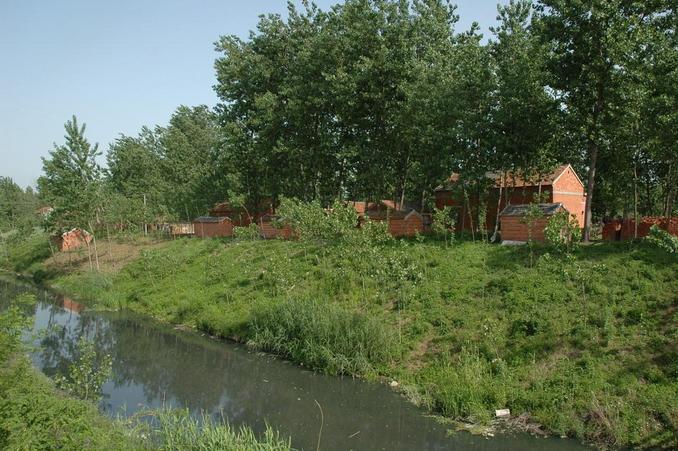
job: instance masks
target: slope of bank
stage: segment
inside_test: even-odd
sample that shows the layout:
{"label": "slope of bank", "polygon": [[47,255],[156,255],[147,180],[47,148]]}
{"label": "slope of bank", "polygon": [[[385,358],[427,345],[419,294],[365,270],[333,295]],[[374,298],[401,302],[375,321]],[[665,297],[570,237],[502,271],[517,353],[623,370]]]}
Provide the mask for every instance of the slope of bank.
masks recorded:
{"label": "slope of bank", "polygon": [[[29,349],[22,342],[22,337],[30,326],[35,300],[30,291],[5,290],[7,286],[18,286],[17,280],[1,277],[0,282],[0,449],[7,450],[182,450],[189,449],[251,451],[288,451],[291,443],[269,428],[260,437],[247,427],[235,428],[217,421],[208,415],[196,419],[188,410],[166,408],[145,410],[125,419],[112,419],[99,412],[94,398],[86,400],[76,398],[73,393],[83,394],[83,386],[93,390],[92,373],[81,371],[73,378],[68,392],[58,389],[54,382],[32,366],[26,353]],[[91,368],[87,362],[79,361],[78,368]],[[17,295],[20,291],[29,296]]]}
{"label": "slope of bank", "polygon": [[538,423],[551,433],[573,436],[607,446],[675,446],[678,423],[678,341],[676,315],[678,284],[678,259],[643,243],[585,246],[569,256],[550,255],[544,249],[510,248],[469,243],[447,246],[435,241],[395,241],[370,249],[341,245],[318,246],[303,242],[215,240],[179,240],[157,244],[120,269],[111,269],[96,273],[81,268],[60,274],[45,263],[30,263],[30,270],[64,291],[107,308],[131,308],[173,323],[185,324],[217,336],[240,340],[320,371],[392,379],[417,403],[447,417],[489,425],[496,409],[510,408],[516,423]]}

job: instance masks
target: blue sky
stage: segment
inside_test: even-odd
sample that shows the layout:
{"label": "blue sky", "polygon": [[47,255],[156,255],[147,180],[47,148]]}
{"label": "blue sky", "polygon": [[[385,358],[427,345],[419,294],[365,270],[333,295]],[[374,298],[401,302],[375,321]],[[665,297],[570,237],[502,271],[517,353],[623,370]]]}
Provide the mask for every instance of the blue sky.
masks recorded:
{"label": "blue sky", "polygon": [[[63,123],[74,114],[87,124],[87,135],[91,142],[99,142],[102,151],[121,133],[136,134],[143,125],[165,124],[173,110],[180,105],[215,104],[213,63],[216,56],[212,44],[221,35],[233,34],[244,37],[256,26],[259,13],[286,13],[286,0],[229,1],[207,0],[127,0],[105,1],[81,0],[43,1],[33,0],[0,0],[0,175],[9,176],[22,186],[33,185],[41,172],[41,156],[46,156],[56,142],[63,143]],[[458,0],[459,29],[467,29],[473,21],[479,22],[486,37],[495,21],[498,0]],[[315,0],[325,10],[337,0]]]}

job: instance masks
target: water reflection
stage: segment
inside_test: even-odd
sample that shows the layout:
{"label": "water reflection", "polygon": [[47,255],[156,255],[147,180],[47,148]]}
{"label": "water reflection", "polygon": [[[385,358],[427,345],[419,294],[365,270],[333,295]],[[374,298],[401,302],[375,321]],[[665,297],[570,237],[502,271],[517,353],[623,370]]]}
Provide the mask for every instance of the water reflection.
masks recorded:
{"label": "water reflection", "polygon": [[[93,339],[99,349],[113,357],[113,377],[104,387],[103,409],[112,414],[123,412],[129,415],[144,407],[157,407],[166,404],[187,407],[196,413],[202,409],[217,415],[221,413],[234,424],[246,424],[261,432],[267,423],[293,438],[293,446],[305,449],[315,449],[320,425],[320,413],[315,400],[323,407],[324,419],[321,449],[390,450],[417,450],[574,449],[582,448],[575,442],[556,439],[538,439],[524,435],[487,439],[464,434],[448,436],[447,429],[386,388],[346,378],[325,377],[299,368],[268,356],[253,354],[238,346],[211,340],[195,333],[180,331],[128,312],[90,312],[71,300],[56,300],[50,293],[41,291],[38,304],[31,311],[35,318],[34,330],[46,329],[33,356],[35,364],[49,375],[65,370],[73,359],[79,337],[84,336]],[[0,280],[0,299],[13,299],[18,293],[32,288]]]}

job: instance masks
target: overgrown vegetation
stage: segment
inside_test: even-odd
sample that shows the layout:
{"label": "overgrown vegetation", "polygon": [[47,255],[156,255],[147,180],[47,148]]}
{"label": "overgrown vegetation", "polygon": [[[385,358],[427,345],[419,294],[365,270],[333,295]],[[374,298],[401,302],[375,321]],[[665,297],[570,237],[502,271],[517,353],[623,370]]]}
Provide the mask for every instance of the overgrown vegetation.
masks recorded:
{"label": "overgrown vegetation", "polygon": [[324,372],[397,379],[416,402],[432,410],[459,419],[488,425],[495,409],[508,407],[514,415],[524,414],[553,433],[571,435],[608,446],[675,446],[678,417],[674,401],[678,395],[678,337],[675,326],[678,262],[674,254],[645,242],[601,244],[571,248],[567,253],[554,252],[552,247],[535,245],[533,250],[459,241],[449,247],[434,239],[392,240],[377,223],[364,233],[354,229],[348,239],[320,241],[314,238],[294,240],[175,240],[142,255],[93,291],[90,272],[70,273],[52,281],[63,291],[85,294],[101,305],[115,308],[122,306],[150,314],[167,321],[192,325],[213,335],[240,340]]}
{"label": "overgrown vegetation", "polygon": [[[20,309],[34,304],[36,297],[30,294],[19,296],[8,310],[0,312],[0,448],[4,450],[129,450],[156,449],[178,451],[187,449],[245,451],[281,451],[291,449],[290,442],[269,428],[261,438],[246,426],[235,430],[225,421],[217,421],[206,415],[201,418],[193,418],[186,410],[164,409],[146,411],[129,419],[109,419],[100,414],[93,402],[99,399],[102,384],[110,377],[110,357],[96,354],[92,342],[82,339],[78,345],[78,357],[66,374],[57,377],[56,384],[33,368],[24,354],[24,346],[21,342],[22,334],[31,323]],[[66,391],[77,398],[67,396]]]}
{"label": "overgrown vegetation", "polygon": [[670,253],[678,253],[678,237],[672,235],[666,231],[661,229],[656,225],[651,226],[649,235],[644,239],[649,243],[653,245]]}
{"label": "overgrown vegetation", "polygon": [[204,413],[198,420],[185,409],[171,409],[165,408],[140,414],[140,416],[150,420],[154,425],[151,432],[151,439],[161,450],[172,451],[197,450],[232,451],[290,451],[291,447],[289,439],[285,440],[269,427],[261,438],[256,436],[251,429],[244,427],[237,429],[222,421],[216,421],[210,416]]}

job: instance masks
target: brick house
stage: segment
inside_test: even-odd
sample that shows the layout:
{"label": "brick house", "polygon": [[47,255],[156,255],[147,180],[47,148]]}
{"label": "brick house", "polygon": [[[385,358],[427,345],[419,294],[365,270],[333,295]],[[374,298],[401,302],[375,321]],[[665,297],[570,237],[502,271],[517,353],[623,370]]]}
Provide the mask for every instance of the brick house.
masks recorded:
{"label": "brick house", "polygon": [[541,211],[542,217],[535,220],[530,229],[530,225],[525,220],[530,204],[514,204],[506,206],[500,214],[501,229],[501,238],[503,242],[527,242],[530,238],[534,241],[541,242],[545,241],[544,230],[550,218],[555,214],[565,209],[562,203],[542,203],[537,205]]}
{"label": "brick house", "polygon": [[224,237],[233,236],[233,223],[229,217],[202,216],[193,220],[193,227],[195,236],[200,238],[217,237]]}
{"label": "brick house", "polygon": [[[496,222],[497,211],[503,211],[508,205],[517,204],[528,204],[534,201],[535,194],[543,194],[542,203],[560,203],[570,213],[575,217],[581,228],[584,223],[584,213],[586,197],[584,185],[570,164],[564,164],[557,167],[551,172],[541,177],[524,177],[519,173],[514,172],[502,173],[487,173],[486,177],[490,186],[486,193],[481,194],[482,198],[487,209],[485,222],[487,230],[493,230]],[[450,206],[456,209],[458,215],[456,227],[458,231],[465,231],[470,230],[470,224],[468,207],[461,194],[459,185],[461,178],[459,174],[453,173],[446,182],[435,189],[435,200],[436,208],[441,209],[446,206]],[[477,193],[469,193],[469,200],[473,221],[476,221],[479,202],[479,197]]]}

